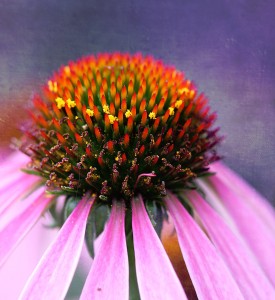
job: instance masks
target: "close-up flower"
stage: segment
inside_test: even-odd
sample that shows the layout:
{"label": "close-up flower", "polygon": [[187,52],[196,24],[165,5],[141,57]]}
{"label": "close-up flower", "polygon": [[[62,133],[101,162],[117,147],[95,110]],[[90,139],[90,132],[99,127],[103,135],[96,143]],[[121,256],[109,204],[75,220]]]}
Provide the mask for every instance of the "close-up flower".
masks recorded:
{"label": "close-up flower", "polygon": [[[41,218],[47,216],[48,226],[60,229],[56,237],[45,252],[22,291],[19,299],[64,299],[72,280],[83,248],[85,244],[93,261],[79,299],[275,299],[275,212],[271,205],[252,187],[223,163],[223,157],[217,148],[224,138],[215,124],[216,114],[210,110],[207,99],[182,72],[151,57],[138,54],[105,53],[87,56],[63,66],[45,83],[40,94],[33,95],[32,104],[26,104],[29,117],[21,126],[22,136],[13,140],[14,152],[5,156],[0,166],[0,268],[19,244]],[[168,248],[171,243],[178,245],[183,264],[176,266]]]}

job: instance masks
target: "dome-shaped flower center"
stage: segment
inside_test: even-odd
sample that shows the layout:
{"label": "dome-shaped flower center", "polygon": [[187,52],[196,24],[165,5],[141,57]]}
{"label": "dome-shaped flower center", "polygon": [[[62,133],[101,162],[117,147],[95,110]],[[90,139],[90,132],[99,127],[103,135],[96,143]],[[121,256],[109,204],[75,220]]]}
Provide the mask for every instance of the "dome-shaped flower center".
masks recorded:
{"label": "dome-shaped flower center", "polygon": [[33,121],[26,131],[21,149],[32,158],[31,168],[47,179],[47,186],[51,189],[61,189],[66,193],[83,194],[86,190],[96,193],[102,201],[109,201],[113,198],[129,199],[137,192],[150,199],[160,199],[165,193],[166,188],[173,189],[184,186],[194,178],[207,172],[207,165],[218,158],[212,148],[219,142],[216,131],[210,128],[215,118],[215,114],[209,114],[204,95],[198,95],[192,83],[184,78],[183,74],[172,67],[165,66],[159,61],[139,55],[117,54],[104,54],[96,57],[90,56],[61,68],[49,81],[45,89],[45,98],[36,97],[34,99]]}

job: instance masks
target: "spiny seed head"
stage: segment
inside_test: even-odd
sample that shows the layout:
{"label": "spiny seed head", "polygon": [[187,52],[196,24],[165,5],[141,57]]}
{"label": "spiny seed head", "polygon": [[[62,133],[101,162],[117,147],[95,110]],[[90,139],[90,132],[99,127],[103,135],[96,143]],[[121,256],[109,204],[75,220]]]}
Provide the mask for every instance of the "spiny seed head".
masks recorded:
{"label": "spiny seed head", "polygon": [[220,141],[211,127],[215,119],[215,114],[209,114],[206,97],[198,94],[192,82],[184,78],[183,74],[172,67],[166,66],[150,57],[144,57],[139,54],[133,55],[116,53],[85,57],[62,68],[48,81],[44,89],[44,97],[35,96],[33,100],[34,108],[31,113],[32,123],[25,132],[21,148],[32,160],[30,167],[45,179],[49,190],[63,190],[65,194],[72,192],[81,195],[86,191],[95,192],[100,200],[110,202],[114,198],[128,200],[136,193],[140,193],[148,199],[160,199],[166,194],[166,188],[173,189],[185,187],[195,178],[206,173],[208,164],[218,159],[213,148]]}

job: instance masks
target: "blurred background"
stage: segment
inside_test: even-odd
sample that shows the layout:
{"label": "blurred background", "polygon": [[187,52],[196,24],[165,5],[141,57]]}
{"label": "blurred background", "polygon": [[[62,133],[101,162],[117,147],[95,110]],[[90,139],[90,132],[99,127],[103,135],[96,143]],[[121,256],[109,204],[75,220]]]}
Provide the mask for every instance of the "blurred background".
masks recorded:
{"label": "blurred background", "polygon": [[220,149],[226,163],[260,191],[274,206],[275,200],[275,36],[274,0],[237,0],[233,1],[219,0],[176,0],[164,1],[158,0],[135,1],[131,0],[103,1],[99,0],[71,1],[1,0],[0,5],[0,136],[1,146],[8,146],[12,135],[18,135],[17,125],[25,116],[23,107],[29,100],[32,94],[39,91],[40,87],[59,66],[86,54],[116,51],[149,54],[181,70],[209,97],[212,108],[217,111],[219,117],[217,123],[221,128],[221,132],[226,138]]}

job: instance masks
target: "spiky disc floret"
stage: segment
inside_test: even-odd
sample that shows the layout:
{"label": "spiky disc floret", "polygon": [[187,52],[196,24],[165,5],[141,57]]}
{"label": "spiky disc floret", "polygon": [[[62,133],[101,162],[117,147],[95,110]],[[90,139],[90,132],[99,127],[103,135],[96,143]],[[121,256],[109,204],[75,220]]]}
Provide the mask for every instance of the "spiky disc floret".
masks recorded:
{"label": "spiky disc floret", "polygon": [[197,94],[195,86],[173,67],[166,66],[150,57],[140,55],[118,54],[102,54],[83,58],[60,69],[48,82],[44,89],[46,95],[43,99],[38,96],[34,97],[35,108],[31,114],[33,121],[30,127],[26,130],[22,150],[32,158],[31,168],[47,179],[47,186],[51,189],[81,194],[88,190],[97,194],[102,201],[109,201],[113,198],[129,199],[137,192],[151,199],[161,198],[165,193],[166,188],[173,189],[185,186],[196,177],[205,174],[208,164],[218,158],[212,148],[220,141],[216,134],[216,130],[211,129],[216,114],[210,114],[205,97]]}

